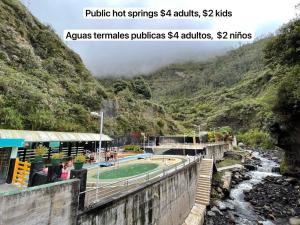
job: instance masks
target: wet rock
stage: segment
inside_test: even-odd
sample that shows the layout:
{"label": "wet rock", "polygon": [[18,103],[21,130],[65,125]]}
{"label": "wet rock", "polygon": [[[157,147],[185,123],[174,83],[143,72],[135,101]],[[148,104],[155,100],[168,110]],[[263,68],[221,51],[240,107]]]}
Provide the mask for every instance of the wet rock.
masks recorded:
{"label": "wet rock", "polygon": [[208,216],[212,217],[216,216],[216,213],[211,211],[208,211],[207,214]]}
{"label": "wet rock", "polygon": [[223,211],[227,210],[227,207],[225,203],[221,201],[217,200],[216,199],[213,203],[214,206],[215,204],[216,208],[217,206],[219,210]]}
{"label": "wet rock", "polygon": [[218,214],[223,215],[223,213],[215,206],[211,208],[211,211],[216,213],[220,213]]}
{"label": "wet rock", "polygon": [[300,215],[300,206],[299,202],[300,194],[300,190],[294,187],[298,186],[294,184],[298,182],[293,179],[285,177],[266,177],[263,182],[253,186],[253,188],[249,191],[244,191],[244,200],[249,201],[253,206],[256,212],[261,215],[272,220],[279,218],[288,218],[296,215]]}
{"label": "wet rock", "polygon": [[273,167],[271,171],[275,173],[280,173],[280,167]]}
{"label": "wet rock", "polygon": [[274,215],[272,214],[268,214],[268,219],[275,221],[276,219]]}
{"label": "wet rock", "polygon": [[252,171],[257,169],[256,166],[249,164],[244,164],[244,167],[249,170]]}
{"label": "wet rock", "polygon": [[296,185],[298,183],[298,179],[294,178],[289,178],[285,179],[285,181],[293,185]]}
{"label": "wet rock", "polygon": [[216,189],[218,193],[223,193],[223,190],[219,187]]}
{"label": "wet rock", "polygon": [[205,224],[208,225],[214,225],[214,221],[210,218],[208,219],[207,219]]}
{"label": "wet rock", "polygon": [[243,180],[250,180],[252,177],[249,175],[245,175],[243,178]]}
{"label": "wet rock", "polygon": [[234,215],[232,213],[228,213],[228,217],[230,225],[231,224],[235,224],[236,222]]}

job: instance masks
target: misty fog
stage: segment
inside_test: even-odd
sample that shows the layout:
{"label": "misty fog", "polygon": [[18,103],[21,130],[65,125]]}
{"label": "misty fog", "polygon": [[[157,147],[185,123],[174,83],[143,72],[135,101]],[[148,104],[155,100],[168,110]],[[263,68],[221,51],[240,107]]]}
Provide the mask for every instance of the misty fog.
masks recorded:
{"label": "misty fog", "polygon": [[[293,16],[291,11],[294,6],[294,0],[292,0],[290,6],[286,1],[280,0],[273,6],[271,14],[266,14],[264,9],[258,8],[257,15],[251,19],[246,14],[244,22],[238,19],[229,23],[224,20],[210,21],[180,20],[155,20],[151,21],[145,20],[84,20],[82,16],[83,7],[144,7],[151,6],[157,8],[164,7],[172,5],[177,7],[184,6],[197,7],[201,3],[213,2],[217,7],[221,3],[219,0],[209,1],[188,0],[183,2],[178,0],[167,0],[162,3],[157,0],[148,0],[142,1],[136,0],[124,1],[118,0],[114,1],[104,0],[100,1],[92,0],[22,0],[23,4],[39,19],[44,23],[51,26],[62,39],[64,29],[210,29],[218,27],[232,27],[249,28],[255,30],[256,36],[265,35],[270,32],[274,32],[282,23],[287,21]],[[225,52],[240,45],[242,43],[232,42],[142,42],[102,42],[64,42],[71,48],[81,56],[85,64],[92,73],[96,76],[130,76],[138,74],[151,72],[161,67],[175,62],[196,61],[203,60]],[[227,0],[232,3],[227,5],[237,13],[244,13],[262,3],[252,1],[251,6],[243,3],[238,4],[231,2],[234,0]],[[282,15],[275,17],[278,10],[282,11],[284,5],[286,9]],[[262,19],[268,18],[266,21]]]}

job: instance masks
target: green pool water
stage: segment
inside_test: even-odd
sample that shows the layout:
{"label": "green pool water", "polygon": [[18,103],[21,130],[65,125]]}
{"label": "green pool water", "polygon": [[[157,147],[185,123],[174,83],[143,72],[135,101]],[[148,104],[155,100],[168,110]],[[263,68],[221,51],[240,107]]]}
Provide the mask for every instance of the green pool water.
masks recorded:
{"label": "green pool water", "polygon": [[[120,166],[119,168],[108,170],[110,171],[105,171],[100,173],[100,179],[115,179],[119,178],[128,177],[140,174],[153,170],[159,166],[158,164],[154,163],[141,163],[137,164],[133,164],[124,166]],[[97,178],[97,174],[96,174],[91,177],[98,179]]]}

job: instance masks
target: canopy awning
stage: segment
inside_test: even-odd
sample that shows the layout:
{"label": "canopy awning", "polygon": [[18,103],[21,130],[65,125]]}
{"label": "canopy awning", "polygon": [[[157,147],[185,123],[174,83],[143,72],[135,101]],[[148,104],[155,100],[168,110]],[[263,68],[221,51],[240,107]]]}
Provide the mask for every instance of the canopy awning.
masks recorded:
{"label": "canopy awning", "polygon": [[[26,143],[27,142],[51,142],[55,141],[64,142],[71,142],[92,141],[99,141],[100,139],[100,134],[94,133],[83,133],[63,132],[43,131],[39,131],[17,130],[12,130],[0,129],[0,139],[24,139]],[[113,141],[111,140],[113,139],[106,135],[102,134],[102,141]]]}

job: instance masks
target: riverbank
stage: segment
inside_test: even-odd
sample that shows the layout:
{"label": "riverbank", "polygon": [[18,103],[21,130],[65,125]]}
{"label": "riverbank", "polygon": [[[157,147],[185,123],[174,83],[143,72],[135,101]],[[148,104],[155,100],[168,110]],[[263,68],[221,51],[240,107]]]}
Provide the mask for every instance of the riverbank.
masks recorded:
{"label": "riverbank", "polygon": [[[245,157],[244,163],[247,169],[239,170],[232,170],[232,176],[231,189],[228,195],[224,195],[223,199],[214,199],[211,204],[208,210],[205,222],[206,225],[226,225],[230,224],[251,225],[263,224],[266,225],[287,225],[290,218],[294,217],[292,222],[297,222],[296,216],[300,214],[298,203],[299,198],[298,185],[290,183],[295,181],[295,179],[288,179],[285,177],[281,177],[280,174],[272,172],[272,169],[278,167],[281,160],[281,156],[277,154],[279,152],[273,151],[264,152],[258,151],[251,151],[251,157]],[[282,217],[276,216],[276,209],[283,209]],[[278,207],[288,200],[292,203],[287,203],[287,207]],[[221,187],[215,187],[215,190],[222,190]],[[217,185],[223,185],[219,182],[213,182]],[[276,207],[272,202],[278,202]],[[272,207],[275,209],[273,214]],[[294,225],[299,223],[290,223]],[[222,198],[222,194],[218,196]],[[271,211],[268,210],[270,206]],[[292,197],[287,195],[293,195]]]}
{"label": "riverbank", "polygon": [[[256,185],[249,191],[244,192],[245,197],[244,198],[245,200],[250,202],[254,209],[257,214],[262,216],[273,221],[281,222],[286,221],[290,218],[300,216],[300,188],[298,180],[294,178],[282,177],[273,177],[269,176],[264,178],[263,182]],[[300,218],[298,223],[300,225]]]}

